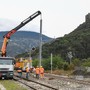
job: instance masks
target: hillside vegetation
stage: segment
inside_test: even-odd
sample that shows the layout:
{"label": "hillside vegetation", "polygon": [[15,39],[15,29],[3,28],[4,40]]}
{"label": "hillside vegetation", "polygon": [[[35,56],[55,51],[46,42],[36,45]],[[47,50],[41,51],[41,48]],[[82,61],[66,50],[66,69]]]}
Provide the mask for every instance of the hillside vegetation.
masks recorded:
{"label": "hillside vegetation", "polygon": [[68,53],[71,52],[71,53],[74,58],[85,59],[89,58],[90,56],[90,17],[89,19],[87,15],[87,19],[88,18],[82,25],[81,23],[75,30],[68,34],[63,37],[57,38],[53,41],[50,43],[46,43],[48,44],[43,45],[43,51],[42,49],[43,53],[43,58],[45,58],[51,55],[49,54],[52,53],[54,54],[52,55],[58,55],[65,59],[66,60],[68,60]]}
{"label": "hillside vegetation", "polygon": [[[36,47],[39,46],[40,38],[40,34],[35,32],[27,31],[19,31],[17,32],[13,35],[11,37],[8,43],[7,48],[7,56],[15,56],[22,53],[27,52],[29,52],[32,47]],[[42,36],[42,42],[43,44],[52,40],[53,39],[47,36],[43,35]],[[0,47],[2,47],[3,40],[3,36],[7,33],[5,30],[4,32],[0,32]]]}

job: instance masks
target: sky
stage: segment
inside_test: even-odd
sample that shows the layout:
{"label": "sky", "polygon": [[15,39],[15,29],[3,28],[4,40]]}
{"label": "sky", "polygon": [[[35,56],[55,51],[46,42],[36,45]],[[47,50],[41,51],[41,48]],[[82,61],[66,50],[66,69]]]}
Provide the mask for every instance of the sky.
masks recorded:
{"label": "sky", "polygon": [[[42,34],[43,34],[50,37],[55,38],[64,36],[65,34],[69,34],[71,32],[81,24],[84,22],[85,22],[85,15],[89,13],[90,13],[90,0],[0,0],[0,31],[5,30],[5,31],[8,30],[12,29],[18,25],[22,21],[34,13],[39,10],[42,12]],[[41,32],[40,31],[40,16],[37,17],[22,28],[21,29],[21,30],[26,29],[29,31]]]}

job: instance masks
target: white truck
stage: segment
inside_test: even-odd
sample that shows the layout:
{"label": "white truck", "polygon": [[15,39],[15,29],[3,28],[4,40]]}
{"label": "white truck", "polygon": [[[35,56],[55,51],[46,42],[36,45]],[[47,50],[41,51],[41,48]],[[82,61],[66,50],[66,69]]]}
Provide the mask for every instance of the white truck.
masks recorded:
{"label": "white truck", "polygon": [[11,78],[12,80],[14,73],[14,69],[15,59],[11,57],[0,57],[0,78],[2,79],[7,78]]}

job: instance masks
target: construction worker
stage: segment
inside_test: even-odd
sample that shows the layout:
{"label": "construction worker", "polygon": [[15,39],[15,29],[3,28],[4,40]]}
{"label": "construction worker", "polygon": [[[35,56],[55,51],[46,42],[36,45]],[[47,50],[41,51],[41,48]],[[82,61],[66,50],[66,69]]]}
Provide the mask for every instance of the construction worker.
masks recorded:
{"label": "construction worker", "polygon": [[35,70],[36,74],[36,78],[40,79],[39,78],[40,72],[38,65]]}
{"label": "construction worker", "polygon": [[33,69],[33,77],[36,77],[36,70],[34,66]]}
{"label": "construction worker", "polygon": [[26,67],[26,79],[28,79],[29,75],[29,71],[30,71],[28,67]]}
{"label": "construction worker", "polygon": [[21,78],[22,76],[22,68],[20,66],[17,70],[18,73]]}
{"label": "construction worker", "polygon": [[40,67],[40,77],[43,78],[44,76],[44,69],[41,65]]}

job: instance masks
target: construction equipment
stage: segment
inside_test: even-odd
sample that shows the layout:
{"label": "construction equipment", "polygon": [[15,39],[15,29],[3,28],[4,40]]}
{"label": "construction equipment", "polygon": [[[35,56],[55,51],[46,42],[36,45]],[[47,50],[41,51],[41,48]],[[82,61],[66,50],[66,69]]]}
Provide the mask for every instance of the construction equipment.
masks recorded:
{"label": "construction equipment", "polygon": [[[6,50],[8,42],[8,38],[9,40],[11,36],[18,30],[28,23],[39,15],[41,15],[41,13],[42,12],[38,11],[36,12],[30,16],[20,23],[20,24],[10,31],[3,36],[4,38],[1,50],[1,56],[3,57],[0,57],[0,78],[7,78],[5,77],[9,78],[13,78],[14,64],[15,64],[14,60],[15,62],[15,59],[11,57],[6,57]],[[20,64],[20,66],[23,66],[23,62],[21,63],[18,63],[18,66]]]}
{"label": "construction equipment", "polygon": [[3,36],[4,38],[1,50],[1,55],[2,57],[6,57],[6,50],[8,42],[8,38],[9,40],[11,36],[18,30],[28,23],[39,15],[41,15],[41,13],[42,12],[38,11],[36,12],[30,16],[20,23],[20,24],[10,31]]}

